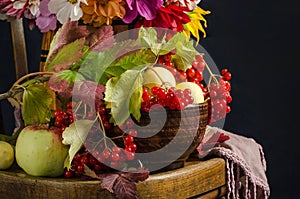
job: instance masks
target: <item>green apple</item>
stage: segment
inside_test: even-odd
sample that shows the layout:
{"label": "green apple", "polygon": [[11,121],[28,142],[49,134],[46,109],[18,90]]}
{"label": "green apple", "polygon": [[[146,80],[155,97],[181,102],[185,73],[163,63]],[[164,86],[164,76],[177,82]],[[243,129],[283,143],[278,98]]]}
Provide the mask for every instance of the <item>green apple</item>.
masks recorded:
{"label": "green apple", "polygon": [[204,95],[202,90],[200,86],[197,84],[193,82],[182,82],[176,85],[176,89],[182,90],[186,89],[190,89],[191,90],[191,94],[194,100],[193,104],[203,103],[204,101]]}
{"label": "green apple", "polygon": [[23,129],[19,135],[17,139],[15,150],[17,164],[28,174],[34,176],[43,176],[56,177],[62,175],[64,171],[64,162],[67,156],[69,147],[63,144],[62,143],[62,133],[60,129],[56,128],[48,128],[44,126],[28,126]]}
{"label": "green apple", "polygon": [[145,87],[151,88],[155,86],[161,87],[163,84],[166,88],[175,87],[176,85],[176,81],[172,73],[168,70],[162,67],[151,67],[146,70],[143,76],[144,80],[144,82],[143,83]]}
{"label": "green apple", "polygon": [[13,163],[14,161],[14,150],[12,146],[8,143],[4,141],[0,141],[0,170],[8,169]]}

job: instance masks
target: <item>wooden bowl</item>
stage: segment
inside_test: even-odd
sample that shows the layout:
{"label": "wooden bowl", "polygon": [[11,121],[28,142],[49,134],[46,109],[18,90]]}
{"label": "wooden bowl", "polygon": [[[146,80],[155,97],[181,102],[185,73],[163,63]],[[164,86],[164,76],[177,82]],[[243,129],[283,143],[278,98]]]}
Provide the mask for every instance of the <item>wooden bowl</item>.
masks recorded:
{"label": "wooden bowl", "polygon": [[[150,113],[146,112],[142,112],[141,118],[139,122],[135,121],[138,126],[138,136],[134,139],[137,146],[136,159],[140,160],[144,166],[154,173],[157,171],[162,171],[171,170],[183,167],[185,162],[191,153],[195,150],[202,140],[203,138],[208,121],[208,103],[206,102],[195,105],[190,105],[181,111],[161,108],[161,109],[150,111]],[[113,131],[109,134],[114,137],[122,134],[124,132],[117,127],[113,127]],[[114,140],[116,144],[124,148],[123,140],[122,138]]]}

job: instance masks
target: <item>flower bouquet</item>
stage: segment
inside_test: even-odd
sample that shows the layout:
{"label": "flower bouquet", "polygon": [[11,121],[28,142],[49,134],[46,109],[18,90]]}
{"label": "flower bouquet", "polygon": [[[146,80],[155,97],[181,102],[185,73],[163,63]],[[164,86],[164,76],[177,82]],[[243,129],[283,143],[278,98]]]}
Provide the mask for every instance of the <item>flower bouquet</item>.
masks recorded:
{"label": "flower bouquet", "polygon": [[[122,198],[124,193],[121,188],[124,182],[128,188],[126,197],[135,197],[134,183],[147,179],[149,173],[178,168],[184,166],[184,162],[195,150],[202,140],[205,132],[206,125],[224,118],[231,111],[228,105],[232,100],[230,93],[230,83],[231,75],[226,68],[219,74],[213,70],[205,60],[206,52],[197,46],[200,38],[199,31],[205,36],[206,21],[203,16],[210,13],[197,6],[198,1],[165,0],[142,1],[102,0],[81,1],[45,0],[40,2],[0,0],[0,13],[12,16],[28,18],[30,23],[39,27],[42,32],[56,29],[43,70],[29,74],[17,80],[8,92],[0,95],[0,99],[8,99],[15,108],[16,132],[11,136],[1,136],[2,140],[14,143],[16,162],[28,175],[54,177],[63,175],[68,178],[75,177],[88,177],[102,180],[102,186]],[[121,23],[128,24],[129,30],[116,34],[114,25]],[[0,169],[6,169],[12,162],[8,161],[7,166]],[[119,178],[112,178],[117,173]]]}

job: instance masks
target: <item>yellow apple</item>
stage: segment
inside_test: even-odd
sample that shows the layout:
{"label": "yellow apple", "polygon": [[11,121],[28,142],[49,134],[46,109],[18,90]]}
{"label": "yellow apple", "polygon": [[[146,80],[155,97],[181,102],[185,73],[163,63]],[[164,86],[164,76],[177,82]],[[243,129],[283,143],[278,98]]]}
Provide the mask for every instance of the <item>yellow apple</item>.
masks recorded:
{"label": "yellow apple", "polygon": [[12,146],[8,143],[4,141],[0,141],[0,170],[8,169],[13,163],[14,161],[14,150]]}
{"label": "yellow apple", "polygon": [[163,86],[167,88],[174,87],[176,86],[176,81],[172,73],[168,70],[162,67],[151,67],[146,70],[143,76],[144,80],[143,85],[149,88],[156,86],[160,87]]}
{"label": "yellow apple", "polygon": [[198,84],[191,82],[182,82],[176,85],[176,89],[182,90],[186,89],[190,89],[191,90],[191,94],[194,100],[193,104],[203,103],[204,101],[204,96],[203,92],[201,88]]}

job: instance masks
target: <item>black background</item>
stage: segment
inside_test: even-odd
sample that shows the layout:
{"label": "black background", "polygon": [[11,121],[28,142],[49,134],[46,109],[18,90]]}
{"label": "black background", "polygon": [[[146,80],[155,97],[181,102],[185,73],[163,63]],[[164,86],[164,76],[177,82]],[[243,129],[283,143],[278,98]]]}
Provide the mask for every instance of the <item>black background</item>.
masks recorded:
{"label": "black background", "polygon": [[[206,17],[208,21],[207,37],[199,42],[208,52],[220,69],[227,68],[231,71],[233,76],[232,83],[232,112],[227,116],[224,129],[249,137],[253,138],[263,146],[268,164],[267,175],[271,189],[271,198],[299,198],[300,193],[299,184],[300,176],[298,163],[300,148],[299,140],[300,140],[298,124],[299,120],[299,94],[300,88],[299,83],[300,65],[299,61],[300,53],[299,49],[300,39],[299,32],[300,6],[300,1],[277,1],[253,0],[249,1],[235,0],[206,0],[201,2],[201,6],[212,11],[210,15]],[[9,28],[9,23],[0,21],[0,44],[0,93],[6,91],[12,84],[14,80],[13,62]],[[38,70],[41,36],[37,30],[31,31],[25,29],[30,72]],[[3,107],[2,114],[5,121],[12,121],[12,115],[9,110],[7,102],[1,102]],[[12,122],[6,122],[5,132],[9,132],[13,126]]]}

